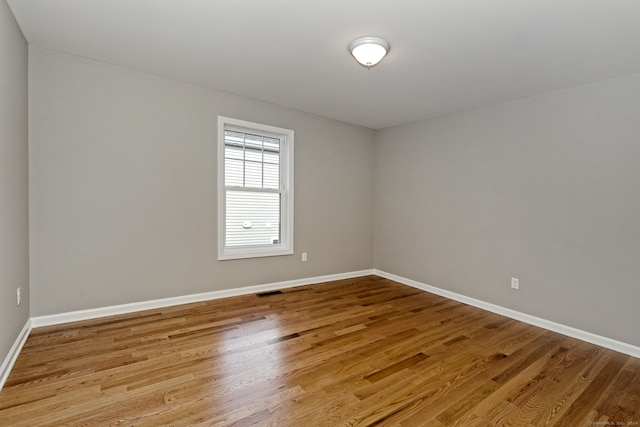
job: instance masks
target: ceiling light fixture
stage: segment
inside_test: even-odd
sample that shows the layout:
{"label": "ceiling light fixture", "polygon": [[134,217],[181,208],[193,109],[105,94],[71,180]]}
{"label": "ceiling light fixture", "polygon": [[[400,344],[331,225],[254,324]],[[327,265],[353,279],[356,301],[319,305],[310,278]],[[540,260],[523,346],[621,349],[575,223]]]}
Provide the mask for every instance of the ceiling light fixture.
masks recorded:
{"label": "ceiling light fixture", "polygon": [[374,66],[380,62],[390,50],[390,44],[383,39],[378,37],[366,36],[368,37],[363,37],[353,40],[349,45],[349,51],[358,62],[365,67],[370,68]]}

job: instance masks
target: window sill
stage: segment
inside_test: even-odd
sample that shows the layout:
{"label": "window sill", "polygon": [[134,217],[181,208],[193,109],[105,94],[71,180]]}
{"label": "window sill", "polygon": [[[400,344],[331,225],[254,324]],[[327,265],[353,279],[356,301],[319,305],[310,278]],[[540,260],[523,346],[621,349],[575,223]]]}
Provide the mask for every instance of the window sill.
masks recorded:
{"label": "window sill", "polygon": [[244,248],[239,250],[227,249],[218,256],[218,261],[244,259],[257,258],[292,255],[295,253],[292,248],[271,249],[267,250],[263,248],[249,249]]}

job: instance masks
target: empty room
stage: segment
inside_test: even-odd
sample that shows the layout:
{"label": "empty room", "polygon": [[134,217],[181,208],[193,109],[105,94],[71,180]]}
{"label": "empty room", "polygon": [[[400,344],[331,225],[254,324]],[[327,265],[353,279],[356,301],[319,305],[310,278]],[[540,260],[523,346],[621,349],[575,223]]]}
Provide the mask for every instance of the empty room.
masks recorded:
{"label": "empty room", "polygon": [[0,426],[458,426],[640,426],[640,2],[629,0],[431,0],[425,1],[163,0],[0,0]]}

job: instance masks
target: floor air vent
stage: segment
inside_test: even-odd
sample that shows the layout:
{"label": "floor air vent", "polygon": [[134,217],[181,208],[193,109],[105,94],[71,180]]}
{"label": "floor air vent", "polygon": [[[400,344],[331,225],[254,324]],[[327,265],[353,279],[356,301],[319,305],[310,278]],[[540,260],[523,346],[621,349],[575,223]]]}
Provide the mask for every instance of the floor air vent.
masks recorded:
{"label": "floor air vent", "polygon": [[276,295],[283,294],[283,292],[279,290],[275,291],[274,291],[259,293],[257,293],[256,296],[261,297],[266,297]]}

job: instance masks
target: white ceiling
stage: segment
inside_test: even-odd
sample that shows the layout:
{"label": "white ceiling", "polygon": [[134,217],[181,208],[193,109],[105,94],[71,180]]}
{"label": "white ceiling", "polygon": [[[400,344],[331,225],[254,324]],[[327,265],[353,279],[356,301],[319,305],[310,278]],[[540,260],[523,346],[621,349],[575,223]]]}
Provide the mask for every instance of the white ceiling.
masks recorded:
{"label": "white ceiling", "polygon": [[[377,129],[640,71],[640,0],[218,0],[7,0],[30,44],[87,57],[189,82],[372,128]],[[376,67],[369,70],[358,65],[346,50],[350,40],[366,35],[383,36],[391,45],[390,54]]]}

